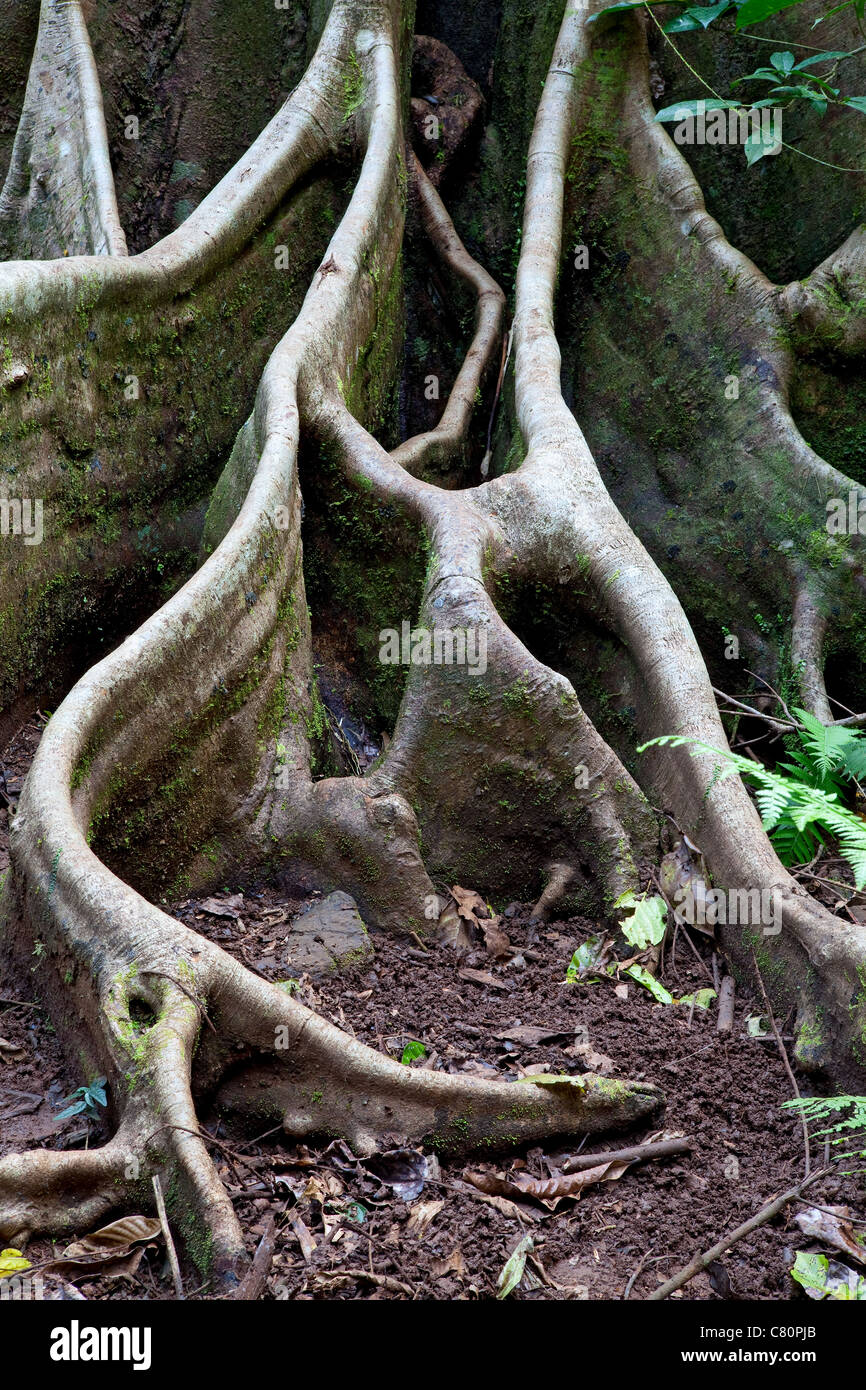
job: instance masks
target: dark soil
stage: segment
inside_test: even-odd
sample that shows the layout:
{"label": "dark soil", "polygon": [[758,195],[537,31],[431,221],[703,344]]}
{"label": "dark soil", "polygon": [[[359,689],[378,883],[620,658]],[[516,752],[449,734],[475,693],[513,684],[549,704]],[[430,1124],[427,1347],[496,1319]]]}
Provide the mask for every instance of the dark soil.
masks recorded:
{"label": "dark soil", "polygon": [[[467,955],[374,934],[375,959],[359,972],[313,979],[292,970],[291,921],[305,902],[264,885],[245,894],[179,903],[174,914],[268,979],[295,979],[298,998],[351,1035],[399,1059],[410,1042],[422,1042],[427,1054],[409,1064],[514,1080],[534,1070],[571,1073],[610,1066],[613,1076],[655,1082],[667,1098],[663,1116],[633,1132],[464,1162],[432,1155],[423,1190],[405,1202],[338,1143],[298,1146],[244,1132],[228,1115],[203,1118],[252,1252],[273,1214],[278,1230],[266,1299],[494,1298],[501,1269],[523,1235],[531,1233],[535,1247],[514,1299],[618,1299],[643,1259],[630,1296],[639,1299],[804,1174],[800,1120],[782,1107],[792,1092],[775,1045],[749,1035],[746,1019],[762,1012],[756,1000],[738,996],[733,1034],[719,1034],[715,1006],[661,1005],[633,981],[564,982],[571,954],[599,925],[584,918],[531,927],[528,906],[511,904],[501,922],[518,957],[497,963],[481,945]],[[0,1156],[15,1149],[92,1146],[108,1137],[104,1123],[77,1117],[58,1122],[59,1103],[84,1081],[65,1061],[53,1027],[35,1001],[40,961],[33,960],[33,990],[0,977]],[[660,1133],[690,1136],[691,1153],[630,1167],[620,1179],[591,1186],[553,1211],[533,1200],[490,1197],[466,1183],[466,1172],[508,1175],[520,1170],[547,1179],[577,1149],[590,1154],[644,1141]],[[797,1207],[733,1247],[710,1276],[702,1273],[674,1298],[784,1300],[803,1297],[789,1275],[795,1251],[811,1246],[793,1222]],[[134,1277],[72,1277],[87,1299],[173,1298],[162,1246],[150,1246]],[[696,936],[700,961],[681,935],[674,959],[669,950],[663,979],[675,998],[713,984],[713,942]],[[39,716],[18,732],[2,755],[12,799],[39,740]],[[845,1203],[861,1218],[866,1211],[863,1182],[834,1173],[811,1189],[814,1202]],[[558,1036],[542,1044],[527,1046],[496,1036],[521,1025],[543,1026]],[[60,1253],[63,1245],[35,1240],[26,1252],[34,1267]],[[209,1297],[195,1270],[184,1271],[189,1296]],[[485,985],[460,976],[467,968],[488,976]],[[227,897],[232,916],[215,915],[213,905]],[[602,1056],[585,1058],[583,1043]]]}

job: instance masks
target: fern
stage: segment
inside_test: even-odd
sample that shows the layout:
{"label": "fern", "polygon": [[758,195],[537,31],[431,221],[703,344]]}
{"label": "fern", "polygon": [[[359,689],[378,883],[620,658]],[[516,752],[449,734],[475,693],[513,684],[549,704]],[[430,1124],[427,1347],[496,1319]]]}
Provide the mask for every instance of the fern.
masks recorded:
{"label": "fern", "polygon": [[[831,790],[770,770],[737,754],[683,735],[665,735],[641,745],[640,752],[651,746],[688,747],[694,756],[704,753],[723,759],[728,764],[715,780],[720,781],[736,772],[756,787],[755,795],[763,825],[785,865],[808,862],[825,843],[825,834],[833,835],[852,870],[856,887],[860,889],[866,885],[866,824],[839,802],[840,790]],[[849,767],[858,765],[863,737],[848,729],[826,729],[809,715],[804,721],[803,746],[817,779],[823,780],[836,769],[850,777]]]}
{"label": "fern", "polygon": [[[842,1095],[828,1098],[816,1097],[797,1098],[783,1103],[783,1108],[798,1110],[803,1114],[807,1123],[821,1123],[835,1118],[835,1122],[813,1132],[813,1138],[827,1138],[833,1147],[848,1144],[855,1138],[866,1142],[866,1097]],[[866,1148],[853,1147],[838,1155],[841,1160],[854,1157],[866,1160]],[[838,1118],[843,1111],[849,1112],[845,1118]]]}

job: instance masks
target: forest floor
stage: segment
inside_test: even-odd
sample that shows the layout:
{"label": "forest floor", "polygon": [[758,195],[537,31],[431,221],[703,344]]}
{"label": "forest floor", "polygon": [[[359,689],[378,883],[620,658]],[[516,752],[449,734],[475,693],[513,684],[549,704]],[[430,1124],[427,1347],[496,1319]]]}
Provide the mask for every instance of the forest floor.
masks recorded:
{"label": "forest floor", "polygon": [[[631,1132],[468,1160],[383,1146],[383,1153],[359,1162],[341,1141],[296,1146],[277,1131],[244,1132],[225,1116],[201,1117],[252,1253],[274,1217],[277,1228],[265,1299],[492,1299],[504,1264],[525,1235],[534,1242],[513,1299],[615,1299],[644,1299],[663,1281],[804,1175],[803,1133],[798,1116],[782,1108],[792,1090],[775,1043],[750,1031],[748,1019],[762,1016],[762,1003],[738,992],[733,1030],[718,1032],[716,1005],[660,1004],[635,981],[604,976],[593,983],[566,983],[566,970],[575,949],[599,928],[582,917],[532,926],[529,905],[511,904],[501,921],[513,954],[496,960],[481,944],[468,955],[371,933],[374,957],[352,971],[320,977],[291,976],[291,922],[304,903],[265,886],[176,904],[174,915],[271,980],[294,978],[297,998],[359,1040],[399,1059],[413,1042],[424,1048],[409,1064],[515,1080],[541,1070],[578,1075],[586,1069],[657,1084],[667,1100],[663,1115]],[[25,991],[0,977],[0,1155],[20,1148],[92,1145],[108,1137],[104,1124],[78,1116],[58,1122],[59,1105],[85,1079],[70,1071],[49,1021]],[[671,1296],[689,1300],[786,1300],[804,1297],[789,1273],[797,1250],[821,1250],[795,1224],[803,1202],[739,1242],[717,1263]],[[557,1177],[569,1155],[603,1153],[663,1136],[688,1136],[691,1150],[666,1159],[634,1164],[555,1203],[496,1188],[495,1180]],[[117,1300],[174,1298],[163,1243],[156,1238],[122,1275],[101,1266],[62,1269],[67,1297]],[[675,954],[668,949],[663,981],[676,998],[714,985],[714,942],[696,933],[693,952],[680,934]],[[810,1203],[846,1205],[855,1219],[866,1216],[863,1180],[834,1171],[810,1190]],[[39,740],[38,717],[13,739],[2,758],[12,797]],[[39,1240],[26,1249],[34,1271],[62,1255],[65,1244]],[[186,1297],[209,1297],[195,1269],[184,1269]],[[804,1095],[812,1092],[808,1077],[798,1078]],[[791,1020],[777,1019],[783,1037]]]}

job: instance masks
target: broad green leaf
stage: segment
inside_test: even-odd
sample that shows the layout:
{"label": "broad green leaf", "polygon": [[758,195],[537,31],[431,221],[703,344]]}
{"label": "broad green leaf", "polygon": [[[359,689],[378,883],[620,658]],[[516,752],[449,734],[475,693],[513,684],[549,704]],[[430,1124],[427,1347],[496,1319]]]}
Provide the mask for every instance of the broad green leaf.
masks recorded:
{"label": "broad green leaf", "polygon": [[675,999],[673,1002],[678,1005],[683,1005],[691,1007],[693,1002],[696,1008],[709,1009],[714,998],[716,998],[716,990],[709,988],[704,988],[690,995]]}
{"label": "broad green leaf", "polygon": [[818,1253],[798,1251],[791,1272],[792,1278],[802,1286],[810,1296],[819,1300],[866,1301],[866,1279],[847,1266]]}
{"label": "broad green leaf", "polygon": [[716,5],[692,7],[685,12],[687,17],[694,18],[703,29],[708,28],[711,23],[731,8],[731,0],[720,0]]}
{"label": "broad green leaf", "polygon": [[759,23],[799,2],[799,0],[745,0],[744,4],[739,8],[736,21],[736,27],[738,31],[749,25]]}
{"label": "broad green leaf", "polygon": [[[605,15],[643,8],[645,4],[654,4],[667,3],[669,0],[619,0],[619,3],[608,6],[592,15],[587,20],[588,25]],[[672,0],[672,3],[686,4],[689,0]]]}
{"label": "broad green leaf", "polygon": [[795,67],[795,55],[787,50],[771,53],[770,62],[773,67],[785,74],[789,73]]}
{"label": "broad green leaf", "polygon": [[682,101],[667,107],[656,113],[655,122],[664,122],[681,121],[702,111],[707,112],[724,109],[739,109],[743,103],[738,101],[712,98],[706,99],[691,99]]}
{"label": "broad green leaf", "polygon": [[600,956],[603,945],[603,936],[595,935],[590,937],[575,950],[567,968],[566,975],[567,982],[575,982],[591,970]]}
{"label": "broad green leaf", "polygon": [[829,10],[823,15],[818,17],[812,24],[813,29],[826,20],[831,17],[854,4],[855,11],[861,19],[863,14],[863,6],[866,0],[843,0],[843,3]]}
{"label": "broad green leaf", "polygon": [[651,897],[644,896],[639,899],[630,891],[621,896],[613,907],[633,908],[631,915],[624,919],[620,927],[627,941],[639,950],[645,950],[651,945],[657,945],[663,940],[666,929],[667,905],[662,897],[657,894]]}
{"label": "broad green leaf", "polygon": [[751,166],[763,158],[777,153],[783,147],[780,138],[765,143],[761,130],[751,133],[744,142],[743,147],[748,166]]}
{"label": "broad green leaf", "polygon": [[427,1051],[425,1045],[421,1042],[417,1040],[412,1040],[404,1048],[401,1058],[401,1063],[407,1065],[412,1061],[427,1056]]}
{"label": "broad green leaf", "polygon": [[806,59],[799,62],[794,67],[793,71],[800,71],[814,64],[825,61],[835,61],[842,58],[846,58],[848,54],[842,51],[826,51],[811,56]]}
{"label": "broad green leaf", "polygon": [[512,1291],[518,1286],[523,1276],[527,1256],[534,1247],[534,1242],[532,1237],[528,1235],[523,1237],[504,1266],[497,1280],[497,1300],[506,1299]]}
{"label": "broad green leaf", "polygon": [[693,17],[690,11],[687,11],[667,23],[663,27],[663,32],[667,34],[673,34],[696,31],[702,28],[701,22]]}
{"label": "broad green leaf", "polygon": [[866,114],[866,97],[848,97],[843,99],[844,104],[862,113]]}
{"label": "broad green leaf", "polygon": [[673,1003],[673,996],[647,971],[639,965],[635,964],[627,968],[624,973],[648,990],[658,1002],[668,1005]]}

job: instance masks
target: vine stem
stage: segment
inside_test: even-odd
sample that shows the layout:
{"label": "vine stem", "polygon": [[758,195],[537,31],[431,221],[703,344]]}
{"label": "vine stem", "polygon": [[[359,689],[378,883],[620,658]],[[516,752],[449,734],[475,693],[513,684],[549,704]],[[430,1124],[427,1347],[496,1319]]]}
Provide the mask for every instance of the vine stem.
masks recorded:
{"label": "vine stem", "polygon": [[[648,3],[644,5],[666,43],[670,46],[677,57],[689,71],[714,98],[720,101],[727,100],[719,95],[686,59],[660,24]],[[836,165],[796,148],[784,141],[780,141],[781,146],[799,156],[838,172],[855,173],[861,174],[866,173],[866,168],[849,167]]]}

